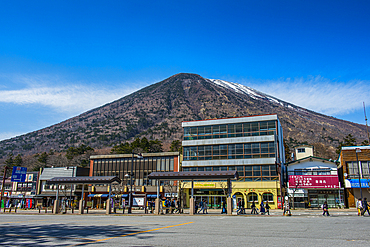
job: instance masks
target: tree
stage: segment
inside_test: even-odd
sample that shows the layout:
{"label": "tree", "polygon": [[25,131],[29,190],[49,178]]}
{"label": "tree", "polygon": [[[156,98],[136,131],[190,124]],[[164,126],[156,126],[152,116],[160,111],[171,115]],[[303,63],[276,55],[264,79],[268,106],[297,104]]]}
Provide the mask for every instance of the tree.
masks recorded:
{"label": "tree", "polygon": [[175,152],[180,152],[180,153],[182,152],[182,148],[181,143],[179,140],[175,140],[173,141],[172,142],[170,147],[170,151]]}
{"label": "tree", "polygon": [[163,150],[161,140],[160,142],[157,138],[156,140],[152,140],[149,142],[150,148],[149,147],[149,152],[152,153],[162,152]]}
{"label": "tree", "polygon": [[285,161],[288,162],[291,160],[290,151],[289,145],[287,143],[285,139],[283,139],[283,143],[285,152]]}
{"label": "tree", "polygon": [[356,145],[356,141],[355,137],[354,137],[350,134],[347,135],[347,136],[342,139],[344,140],[340,142],[338,148],[337,146],[336,153],[339,154],[340,154],[342,147],[349,146],[354,146]]}
{"label": "tree", "polygon": [[364,140],[361,144],[363,146],[368,146],[369,145],[369,141],[368,140]]}

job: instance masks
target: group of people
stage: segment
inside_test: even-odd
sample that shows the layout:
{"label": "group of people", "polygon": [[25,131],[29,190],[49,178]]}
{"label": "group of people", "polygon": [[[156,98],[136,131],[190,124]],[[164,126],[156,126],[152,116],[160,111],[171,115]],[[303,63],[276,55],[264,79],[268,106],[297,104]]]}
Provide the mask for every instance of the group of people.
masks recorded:
{"label": "group of people", "polygon": [[[195,208],[196,208],[195,212],[199,214],[199,213],[203,212],[203,214],[208,214],[208,204],[206,200],[205,199],[201,200],[198,204],[197,202]],[[198,210],[199,208],[199,212]]]}
{"label": "group of people", "polygon": [[180,202],[179,200],[171,199],[166,198],[164,202],[165,210],[166,210],[166,214],[170,213],[172,214],[176,213],[180,213]]}
{"label": "group of people", "polygon": [[365,197],[363,201],[362,198],[359,198],[356,204],[356,207],[358,211],[358,216],[364,216],[367,211],[368,215],[370,215],[369,210],[368,201],[367,203],[367,198]]}
{"label": "group of people", "polygon": [[[263,201],[262,201],[260,205],[260,210],[259,208],[261,215],[267,214],[270,215],[270,206],[266,200],[266,206]],[[256,206],[254,201],[253,200],[251,207],[251,214],[259,214],[258,212],[258,208]]]}

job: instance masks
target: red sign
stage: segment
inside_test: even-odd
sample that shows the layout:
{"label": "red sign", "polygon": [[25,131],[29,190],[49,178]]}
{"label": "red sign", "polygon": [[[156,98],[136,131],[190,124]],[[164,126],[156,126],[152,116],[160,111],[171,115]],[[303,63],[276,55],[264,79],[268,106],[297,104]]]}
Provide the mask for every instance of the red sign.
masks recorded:
{"label": "red sign", "polygon": [[336,175],[290,175],[289,178],[289,187],[292,188],[339,188],[339,183],[338,176]]}

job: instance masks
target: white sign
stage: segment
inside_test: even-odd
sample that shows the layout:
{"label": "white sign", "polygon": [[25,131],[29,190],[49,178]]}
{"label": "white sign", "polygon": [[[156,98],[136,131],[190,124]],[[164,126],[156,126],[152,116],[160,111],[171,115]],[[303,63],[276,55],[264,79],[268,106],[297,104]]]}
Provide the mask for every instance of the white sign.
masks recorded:
{"label": "white sign", "polygon": [[145,205],[145,198],[143,197],[134,197],[133,200],[133,206],[135,206],[144,207]]}

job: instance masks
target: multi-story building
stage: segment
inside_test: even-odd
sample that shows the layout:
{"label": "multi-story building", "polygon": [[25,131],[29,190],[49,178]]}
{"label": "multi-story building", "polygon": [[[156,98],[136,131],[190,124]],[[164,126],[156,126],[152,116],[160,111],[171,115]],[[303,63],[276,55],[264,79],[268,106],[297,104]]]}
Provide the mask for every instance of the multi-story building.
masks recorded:
{"label": "multi-story building", "polygon": [[[219,171],[234,170],[238,171],[239,177],[238,181],[232,182],[232,196],[234,200],[234,207],[238,200],[244,200],[246,206],[249,208],[253,201],[257,204],[263,201],[268,201],[272,208],[278,208],[281,202],[280,193],[280,185],[277,166],[284,166],[285,160],[283,141],[283,131],[277,115],[273,114],[269,115],[265,115],[208,120],[182,122],[182,126],[184,130],[182,171]],[[195,201],[206,199],[211,208],[219,208],[226,197],[226,183],[218,181],[194,182]],[[189,182],[185,182],[180,185],[185,190],[188,202],[191,186]]]}
{"label": "multi-story building", "polygon": [[370,200],[369,186],[370,182],[370,146],[353,146],[349,147],[342,147],[338,160],[340,163],[339,169],[340,179],[344,185],[345,195],[345,207],[356,207],[356,201],[360,198],[366,198]]}
{"label": "multi-story building", "polygon": [[288,192],[291,199],[292,208],[319,208],[326,200],[330,208],[344,206],[343,189],[341,189],[339,182],[336,162],[332,160],[312,156],[314,147],[306,145],[303,145],[295,147],[294,157],[298,157],[287,164],[287,168],[289,177]]}
{"label": "multi-story building", "polygon": [[[139,196],[150,199],[156,198],[157,187],[156,180],[152,180],[148,178],[148,175],[153,172],[168,172],[179,171],[179,152],[163,152],[161,153],[142,153],[141,156],[129,154],[95,155],[90,157],[90,176],[116,176],[122,180],[122,184],[117,187],[112,187],[112,192],[117,195],[118,194],[123,198],[128,199],[131,186],[134,196]],[[90,194],[89,197],[92,198],[92,207],[104,207],[104,201],[100,197],[107,195],[108,189],[108,185],[93,185],[89,190]],[[177,182],[161,180],[160,183],[160,193],[162,197],[177,197]]]}

